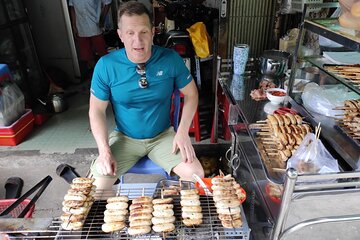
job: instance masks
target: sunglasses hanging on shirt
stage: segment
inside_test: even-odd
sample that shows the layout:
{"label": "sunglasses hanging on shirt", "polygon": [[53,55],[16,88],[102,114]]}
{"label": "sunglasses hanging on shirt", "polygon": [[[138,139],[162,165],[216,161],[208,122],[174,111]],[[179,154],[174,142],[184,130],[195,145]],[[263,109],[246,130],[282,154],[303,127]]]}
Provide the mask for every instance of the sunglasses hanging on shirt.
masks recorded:
{"label": "sunglasses hanging on shirt", "polygon": [[144,63],[140,63],[142,64],[138,64],[136,68],[136,72],[141,76],[138,82],[140,88],[147,88],[149,84],[147,80],[146,73],[146,68]]}

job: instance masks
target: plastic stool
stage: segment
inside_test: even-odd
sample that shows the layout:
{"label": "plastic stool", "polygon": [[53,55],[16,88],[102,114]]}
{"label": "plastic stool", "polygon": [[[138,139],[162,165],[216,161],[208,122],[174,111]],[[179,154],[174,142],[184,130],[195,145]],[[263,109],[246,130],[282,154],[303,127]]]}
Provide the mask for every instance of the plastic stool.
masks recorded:
{"label": "plastic stool", "polygon": [[[199,112],[199,108],[197,108],[193,118],[192,123],[189,129],[189,133],[194,133],[195,141],[197,142],[201,141],[200,121]],[[181,110],[183,106],[183,104],[184,95],[181,93],[180,92],[181,103]]]}
{"label": "plastic stool", "polygon": [[[170,176],[164,169],[159,166],[146,156],[144,156],[130,169],[125,173],[145,174],[156,174],[163,175],[166,179],[171,180],[178,180],[178,176]],[[123,174],[120,179],[123,184],[124,181]]]}
{"label": "plastic stool", "polygon": [[189,129],[189,133],[194,133],[196,143],[197,141],[198,143],[201,139],[200,123],[199,118],[199,114],[198,107],[196,111],[197,112],[195,112],[193,120],[191,125]]}
{"label": "plastic stool", "polygon": [[213,124],[212,122],[212,127],[210,141],[212,143],[217,143],[218,136],[218,132],[219,124],[221,124],[222,130],[222,138],[226,141],[232,140],[231,139],[231,132],[228,123],[228,119],[230,108],[230,104],[227,99],[225,95],[219,87],[217,86],[218,91],[217,92],[217,106],[218,112],[216,118],[214,116]]}

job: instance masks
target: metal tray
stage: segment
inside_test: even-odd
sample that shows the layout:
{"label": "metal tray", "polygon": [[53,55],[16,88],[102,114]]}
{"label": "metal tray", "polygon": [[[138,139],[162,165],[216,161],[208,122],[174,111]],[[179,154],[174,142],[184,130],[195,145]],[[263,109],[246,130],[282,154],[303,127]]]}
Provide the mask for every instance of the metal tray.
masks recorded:
{"label": "metal tray", "polygon": [[348,133],[348,129],[347,128],[340,125],[335,125],[334,128],[338,130],[340,132],[345,135],[350,139],[351,139],[351,143],[352,141],[356,146],[360,148],[360,140],[355,139]]}
{"label": "metal tray", "polygon": [[[176,195],[172,196],[173,200],[175,216],[175,231],[165,234],[158,234],[153,231],[149,234],[138,236],[130,236],[127,232],[127,227],[120,231],[109,233],[102,232],[101,227],[104,222],[104,212],[106,208],[106,197],[115,196],[116,191],[105,191],[101,193],[103,200],[96,200],[92,206],[81,230],[68,231],[61,229],[61,220],[57,218],[53,219],[50,226],[47,230],[36,230],[26,231],[20,230],[15,232],[25,236],[30,233],[37,233],[36,236],[31,235],[31,239],[56,239],[60,240],[65,239],[109,239],[113,240],[148,239],[177,239],[186,240],[197,239],[202,240],[219,239],[235,239],[248,240],[250,237],[250,231],[243,208],[241,206],[241,215],[243,223],[241,228],[226,229],[222,227],[221,222],[217,216],[216,209],[212,197],[208,196],[200,196],[200,200],[203,214],[203,223],[196,227],[187,227],[182,223],[181,214],[180,196]],[[130,200],[143,195],[150,196],[161,190],[156,188],[156,184],[145,184],[123,184],[117,189],[117,193],[129,195]],[[172,184],[178,184],[178,182],[165,181],[157,184],[166,184],[163,186],[172,186]],[[126,218],[126,226],[129,226],[129,222]],[[192,183],[190,186],[194,186]]]}
{"label": "metal tray", "polygon": [[[128,239],[180,239],[185,240],[197,239],[202,240],[219,239],[235,239],[248,240],[250,237],[250,231],[243,208],[241,207],[241,215],[243,223],[242,227],[240,228],[227,229],[222,227],[221,222],[218,218],[216,210],[212,197],[208,196],[200,196],[200,200],[203,214],[203,223],[196,227],[186,227],[182,222],[181,215],[180,195],[172,195],[175,215],[175,225],[176,229],[172,232],[168,233],[164,235],[153,232],[145,235],[135,237],[128,235],[127,228],[117,232],[111,233],[105,233],[101,231],[101,225],[103,224],[104,212],[106,208],[106,200],[95,201],[89,213],[82,229],[78,231],[68,231],[62,230],[60,226],[61,222],[59,219],[54,219],[51,228],[55,232],[57,232],[55,239],[115,239],[119,240]],[[140,184],[132,184],[133,186],[130,193],[132,197],[138,197],[142,195],[144,185]],[[178,181],[170,182],[166,181],[158,184],[165,184],[165,186],[174,186],[172,184],[178,184]],[[149,195],[152,192],[160,192],[160,188],[155,188],[144,191]],[[129,222],[127,218],[126,225],[129,226]]]}

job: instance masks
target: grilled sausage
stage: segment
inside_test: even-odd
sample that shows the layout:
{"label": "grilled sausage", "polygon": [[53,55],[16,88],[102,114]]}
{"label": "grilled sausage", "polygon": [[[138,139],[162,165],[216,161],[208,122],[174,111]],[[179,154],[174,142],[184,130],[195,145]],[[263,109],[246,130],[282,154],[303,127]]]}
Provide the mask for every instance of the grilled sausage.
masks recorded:
{"label": "grilled sausage", "polygon": [[171,232],[175,230],[175,225],[172,223],[164,223],[160,225],[154,225],[152,228],[154,231],[159,233],[162,232]]}
{"label": "grilled sausage", "polygon": [[102,224],[102,231],[108,233],[121,230],[126,227],[126,226],[125,222],[114,222],[112,223],[106,223]]}

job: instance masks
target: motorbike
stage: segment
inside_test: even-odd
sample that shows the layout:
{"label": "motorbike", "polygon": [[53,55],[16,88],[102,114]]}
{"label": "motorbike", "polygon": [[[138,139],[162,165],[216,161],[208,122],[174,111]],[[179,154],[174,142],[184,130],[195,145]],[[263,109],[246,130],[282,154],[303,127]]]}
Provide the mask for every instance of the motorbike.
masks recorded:
{"label": "motorbike", "polygon": [[185,64],[188,68],[190,72],[195,68],[191,66],[194,58],[195,54],[193,46],[189,35],[188,32],[180,30],[171,30],[165,33],[165,39],[166,39],[163,46],[174,50],[183,58]]}
{"label": "motorbike", "polygon": [[218,10],[216,9],[206,7],[202,4],[205,0],[158,0],[159,5],[162,6],[165,10],[166,19],[172,21],[172,25],[174,29],[166,31],[164,23],[157,27],[157,33],[153,42],[158,45],[173,49],[183,58],[185,63],[192,74],[196,76],[195,65],[195,51],[189,35],[186,29],[188,28],[197,22],[204,22],[207,26],[208,33],[212,36],[213,25],[213,20],[218,18]]}

